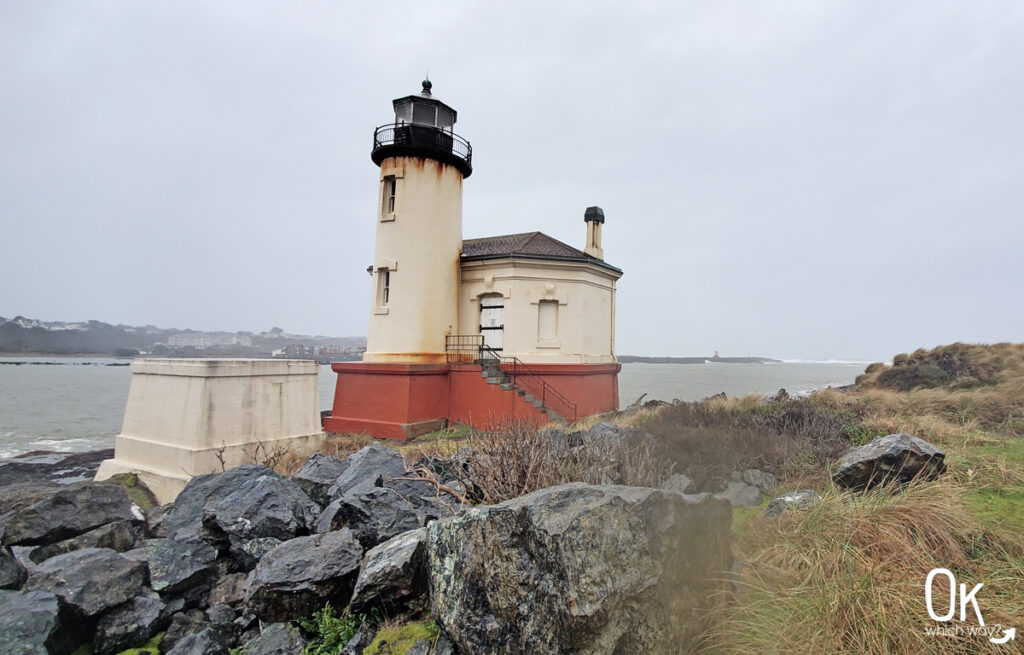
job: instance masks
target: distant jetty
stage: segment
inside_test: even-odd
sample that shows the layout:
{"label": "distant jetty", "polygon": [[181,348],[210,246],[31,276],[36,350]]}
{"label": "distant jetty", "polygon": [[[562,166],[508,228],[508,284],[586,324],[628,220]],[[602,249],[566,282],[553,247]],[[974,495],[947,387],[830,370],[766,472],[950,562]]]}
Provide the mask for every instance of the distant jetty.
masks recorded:
{"label": "distant jetty", "polygon": [[619,363],[645,363],[668,364],[693,364],[716,363],[748,364],[753,363],[781,363],[783,360],[761,357],[723,357],[717,356],[695,357],[658,357],[623,355],[618,357]]}

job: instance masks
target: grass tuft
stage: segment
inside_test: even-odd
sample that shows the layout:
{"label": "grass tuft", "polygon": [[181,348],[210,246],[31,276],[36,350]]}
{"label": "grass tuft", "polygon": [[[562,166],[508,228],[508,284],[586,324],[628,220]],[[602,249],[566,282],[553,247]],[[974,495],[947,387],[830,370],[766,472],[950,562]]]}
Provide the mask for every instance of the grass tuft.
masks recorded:
{"label": "grass tuft", "polygon": [[797,652],[854,654],[969,653],[992,652],[987,637],[946,638],[927,634],[925,629],[936,625],[928,616],[924,600],[924,582],[930,570],[940,567],[952,570],[960,581],[986,584],[978,599],[987,625],[1018,626],[1024,610],[1019,584],[1024,578],[1024,543],[1020,536],[990,532],[974,515],[965,499],[969,491],[949,477],[937,481],[916,483],[902,489],[885,488],[861,495],[826,489],[822,502],[806,512],[786,513],[776,519],[749,519],[740,544],[746,559],[739,600],[715,630],[711,652],[736,655]]}
{"label": "grass tuft", "polygon": [[382,625],[374,639],[363,652],[366,655],[405,655],[419,640],[424,639],[432,643],[436,642],[439,635],[439,629],[433,618],[423,621]]}

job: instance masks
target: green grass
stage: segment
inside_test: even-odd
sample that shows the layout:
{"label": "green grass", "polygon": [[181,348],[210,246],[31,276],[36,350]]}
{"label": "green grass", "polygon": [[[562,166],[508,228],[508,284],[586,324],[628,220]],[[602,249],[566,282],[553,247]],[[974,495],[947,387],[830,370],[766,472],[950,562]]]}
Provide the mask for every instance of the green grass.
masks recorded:
{"label": "green grass", "polygon": [[117,653],[117,655],[140,655],[143,653],[148,653],[155,655],[159,652],[159,645],[166,633],[162,632],[156,635],[141,647],[128,649]]}
{"label": "green grass", "polygon": [[363,651],[365,655],[405,655],[420,639],[425,639],[431,642],[435,642],[439,634],[439,628],[432,618],[424,621],[406,623],[393,626],[385,626],[380,629],[371,644]]}
{"label": "green grass", "polygon": [[460,440],[465,438],[472,434],[473,430],[471,426],[460,424],[446,428],[429,432],[415,438],[412,442],[433,442],[439,440]]}

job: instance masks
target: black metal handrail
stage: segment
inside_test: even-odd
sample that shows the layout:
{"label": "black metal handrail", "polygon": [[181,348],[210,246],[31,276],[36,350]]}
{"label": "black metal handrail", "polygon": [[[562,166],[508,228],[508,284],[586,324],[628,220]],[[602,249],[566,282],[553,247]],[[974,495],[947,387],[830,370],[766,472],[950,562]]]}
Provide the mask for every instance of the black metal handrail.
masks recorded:
{"label": "black metal handrail", "polygon": [[502,356],[500,360],[501,370],[510,376],[512,383],[524,389],[542,402],[542,406],[551,409],[562,417],[569,423],[575,422],[577,418],[577,404],[572,402],[563,394],[557,390],[540,375],[532,370],[516,357]]}
{"label": "black metal handrail", "polygon": [[481,356],[480,354],[483,347],[483,335],[446,335],[446,358],[448,363],[472,363],[479,360]]}
{"label": "black metal handrail", "polygon": [[432,126],[409,123],[394,123],[383,125],[375,129],[373,151],[387,147],[409,147],[447,156],[451,156],[471,170],[472,162],[472,147],[468,141],[453,132]]}
{"label": "black metal handrail", "polygon": [[569,423],[575,422],[577,418],[578,406],[556,389],[541,376],[516,357],[510,356],[502,356],[499,351],[484,345],[483,335],[446,335],[446,353],[448,363],[461,363],[478,362],[483,366],[497,366],[504,374],[508,375],[511,382],[542,402],[542,406],[558,414]]}

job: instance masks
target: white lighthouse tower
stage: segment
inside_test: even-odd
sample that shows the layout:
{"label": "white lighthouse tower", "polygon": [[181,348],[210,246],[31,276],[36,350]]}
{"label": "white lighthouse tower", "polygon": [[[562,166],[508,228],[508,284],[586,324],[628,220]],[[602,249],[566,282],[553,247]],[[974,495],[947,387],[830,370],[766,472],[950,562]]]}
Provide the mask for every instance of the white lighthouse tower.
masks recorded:
{"label": "white lighthouse tower", "polygon": [[471,145],[453,132],[457,112],[431,95],[431,83],[424,80],[421,93],[394,99],[394,120],[375,129],[371,159],[380,168],[373,261],[369,269],[373,279],[366,353],[361,362],[335,361],[330,367],[338,375],[331,415],[324,418],[324,431],[409,439],[457,422],[485,429],[510,419],[538,425],[554,418],[568,420],[618,407],[617,374],[621,368],[614,355],[615,292],[622,271],[605,261],[601,231],[606,217],[598,206],[586,209],[587,241],[583,251],[536,231],[462,240],[462,183],[473,172]]}
{"label": "white lighthouse tower", "polygon": [[420,364],[445,362],[445,337],[456,332],[459,324],[460,255],[462,248],[462,182],[472,171],[472,150],[469,143],[452,132],[457,111],[432,96],[430,80],[423,81],[421,93],[393,100],[395,121],[375,129],[372,159],[380,168],[379,197],[374,255],[372,266],[373,286],[365,362]]}

